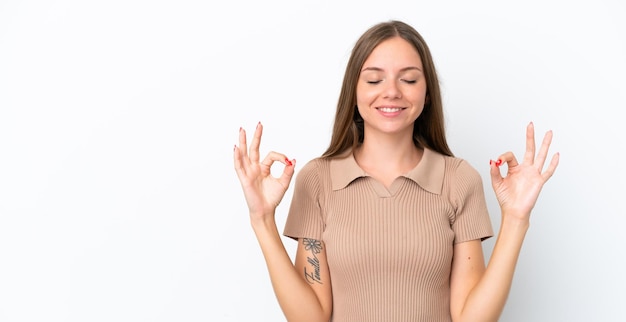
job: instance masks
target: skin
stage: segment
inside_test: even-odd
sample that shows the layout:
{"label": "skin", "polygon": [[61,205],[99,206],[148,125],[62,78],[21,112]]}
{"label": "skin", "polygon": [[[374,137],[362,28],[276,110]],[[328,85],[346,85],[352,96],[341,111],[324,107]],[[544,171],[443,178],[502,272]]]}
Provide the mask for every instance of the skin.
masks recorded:
{"label": "skin", "polygon": [[[406,137],[411,137],[413,129],[413,124],[423,110],[427,88],[420,56],[409,43],[401,38],[397,37],[382,42],[370,55],[364,63],[357,86],[357,104],[359,112],[364,120],[364,133],[373,138],[378,136],[389,137],[389,139],[406,141]],[[401,109],[397,112],[390,110],[386,112],[384,108],[390,108]]]}
{"label": "skin", "polygon": [[[256,128],[248,151],[245,129],[239,129],[239,145],[234,148],[234,163],[236,172],[241,184],[249,210],[250,220],[265,259],[274,291],[283,312],[288,321],[329,321],[332,310],[332,297],[330,289],[330,280],[323,242],[321,246],[322,251],[316,256],[320,264],[319,279],[323,284],[317,283],[308,283],[304,266],[309,265],[309,271],[316,268],[309,264],[307,258],[311,255],[303,240],[299,241],[296,256],[296,265],[293,264],[283,244],[275,222],[275,210],[288,188],[294,173],[296,160],[290,160],[283,154],[271,151],[261,162],[259,158],[259,147],[263,130],[263,126],[259,123]],[[280,177],[276,178],[271,175],[270,168],[276,162],[284,163],[285,167]]]}
{"label": "skin", "polygon": [[[521,164],[512,152],[503,153],[497,159],[508,167],[503,177],[499,166],[490,161],[491,183],[501,209],[501,226],[489,263],[485,266],[481,243],[477,240],[455,244],[451,275],[451,313],[453,321],[497,321],[503,309],[510,289],[514,271],[524,238],[529,226],[530,215],[542,188],[556,170],[560,154],[555,154],[544,171],[544,167],[552,137],[552,131],[547,132],[537,152],[535,147],[534,126],[531,122],[526,129],[526,148]],[[240,129],[239,145],[234,148],[234,167],[241,184],[249,210],[251,224],[263,253],[277,299],[288,321],[329,321],[332,311],[332,286],[323,242],[307,239],[299,240],[294,266],[286,251],[275,223],[275,210],[288,188],[294,173],[296,163],[280,153],[270,152],[261,162],[259,149],[263,128],[259,122],[248,149],[245,130]],[[399,176],[416,166],[421,159],[423,151],[415,147],[412,140],[413,123],[423,110],[427,90],[421,69],[421,59],[413,47],[401,38],[392,38],[381,43],[365,61],[357,87],[357,105],[364,122],[364,142],[353,154],[359,165],[374,178],[388,186]],[[271,176],[270,168],[277,161],[285,166],[280,178]]]}
{"label": "skin", "polygon": [[412,140],[413,124],[423,110],[427,90],[420,56],[409,43],[401,38],[397,37],[385,41],[378,45],[364,63],[357,85],[357,103],[358,109],[364,121],[364,140],[362,145],[354,152],[357,162],[365,171],[388,187],[396,178],[414,168],[421,158],[423,151],[416,148]]}

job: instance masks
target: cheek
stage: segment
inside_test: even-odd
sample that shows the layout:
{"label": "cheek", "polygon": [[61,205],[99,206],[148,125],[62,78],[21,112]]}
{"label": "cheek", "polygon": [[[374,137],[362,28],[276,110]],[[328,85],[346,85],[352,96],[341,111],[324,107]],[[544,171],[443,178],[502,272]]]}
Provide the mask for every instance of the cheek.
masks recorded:
{"label": "cheek", "polygon": [[426,95],[426,90],[425,88],[421,88],[418,90],[408,92],[406,97],[411,101],[417,104],[421,105],[425,103]]}
{"label": "cheek", "polygon": [[378,93],[375,91],[371,89],[366,90],[362,88],[359,86],[357,86],[356,94],[357,104],[370,104],[378,97]]}
{"label": "cheek", "polygon": [[421,105],[425,104],[425,96],[423,95],[416,95],[416,96],[409,98],[414,104],[418,105],[422,106]]}

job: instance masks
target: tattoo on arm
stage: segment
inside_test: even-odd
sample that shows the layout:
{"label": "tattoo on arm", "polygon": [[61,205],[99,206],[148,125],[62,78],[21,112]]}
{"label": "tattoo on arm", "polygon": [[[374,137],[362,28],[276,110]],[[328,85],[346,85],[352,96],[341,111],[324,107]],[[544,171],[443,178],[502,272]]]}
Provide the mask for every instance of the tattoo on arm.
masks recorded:
{"label": "tattoo on arm", "polygon": [[307,282],[311,284],[315,283],[322,284],[320,270],[320,264],[319,260],[317,256],[322,250],[322,245],[320,241],[315,239],[303,238],[303,243],[305,250],[311,252],[311,256],[307,256],[307,261],[312,269],[312,273],[307,270],[307,266],[305,266],[304,271],[304,275]]}

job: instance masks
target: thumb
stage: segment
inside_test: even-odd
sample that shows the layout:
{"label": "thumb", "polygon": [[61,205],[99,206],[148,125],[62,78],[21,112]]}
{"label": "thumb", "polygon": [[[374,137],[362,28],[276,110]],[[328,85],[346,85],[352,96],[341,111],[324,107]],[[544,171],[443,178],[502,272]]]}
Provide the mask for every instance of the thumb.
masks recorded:
{"label": "thumb", "polygon": [[497,164],[496,165],[496,161],[490,160],[490,173],[492,185],[494,187],[498,186],[502,183],[503,179],[502,174],[501,176],[500,170]]}
{"label": "thumb", "polygon": [[295,171],[296,160],[295,159],[289,160],[290,159],[285,159],[285,167],[281,175],[278,179],[281,184],[285,187],[288,187]]}

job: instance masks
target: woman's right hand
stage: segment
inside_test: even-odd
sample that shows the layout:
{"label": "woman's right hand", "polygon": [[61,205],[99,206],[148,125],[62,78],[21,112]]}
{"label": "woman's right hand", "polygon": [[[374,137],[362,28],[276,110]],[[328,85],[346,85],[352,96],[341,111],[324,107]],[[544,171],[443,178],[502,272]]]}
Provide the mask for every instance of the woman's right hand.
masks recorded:
{"label": "woman's right hand", "polygon": [[[267,215],[273,217],[274,212],[288,188],[294,173],[295,164],[295,160],[290,160],[283,154],[275,152],[269,152],[262,162],[259,161],[259,149],[263,128],[262,124],[259,122],[257,126],[248,151],[246,139],[246,133],[244,129],[240,128],[239,133],[239,146],[234,146],[234,167],[243,189],[246,201],[250,212],[251,220],[268,218]],[[270,170],[273,163],[277,161],[283,163],[285,167],[280,177],[273,177]]]}

